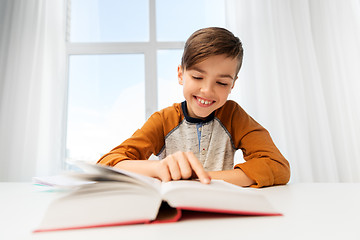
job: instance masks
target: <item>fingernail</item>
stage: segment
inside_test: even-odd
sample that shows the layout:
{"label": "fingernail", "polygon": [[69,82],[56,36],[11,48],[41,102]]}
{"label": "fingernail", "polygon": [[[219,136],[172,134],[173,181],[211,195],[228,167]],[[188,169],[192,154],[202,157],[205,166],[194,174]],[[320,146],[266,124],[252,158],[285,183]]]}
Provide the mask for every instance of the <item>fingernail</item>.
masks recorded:
{"label": "fingernail", "polygon": [[209,184],[211,180],[209,178],[205,178],[204,181],[205,184]]}

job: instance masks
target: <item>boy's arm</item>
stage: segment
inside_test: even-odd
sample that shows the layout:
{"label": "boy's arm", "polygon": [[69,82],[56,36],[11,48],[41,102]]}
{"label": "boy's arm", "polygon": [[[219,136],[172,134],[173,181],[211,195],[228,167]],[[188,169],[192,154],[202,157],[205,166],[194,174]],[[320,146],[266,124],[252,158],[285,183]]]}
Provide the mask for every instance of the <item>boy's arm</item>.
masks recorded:
{"label": "boy's arm", "polygon": [[[236,165],[233,172],[244,173],[248,177],[255,182],[249,186],[254,187],[260,187],[285,184],[289,181],[290,175],[290,167],[288,162],[280,152],[272,140],[269,132],[252,118],[237,104],[235,102],[229,101],[229,103],[224,106],[218,114],[223,122],[222,122],[233,138],[234,147],[242,150],[245,162]],[[232,179],[243,178],[240,176],[233,176]],[[240,172],[236,169],[242,170]],[[220,174],[227,174],[225,172]]]}
{"label": "boy's arm", "polygon": [[240,145],[242,150],[245,162],[236,165],[235,169],[239,168],[250,178],[256,182],[250,186],[255,187],[260,187],[286,184],[289,180],[290,176],[290,167],[288,162],[274,144],[267,130],[259,126],[259,128],[253,131],[248,132],[243,138]]}
{"label": "boy's arm", "polygon": [[216,171],[208,172],[212,180],[213,179],[218,179],[223,180],[230,183],[240,186],[245,187],[255,184],[255,181],[248,177],[241,169],[237,168],[236,169],[220,171]]}

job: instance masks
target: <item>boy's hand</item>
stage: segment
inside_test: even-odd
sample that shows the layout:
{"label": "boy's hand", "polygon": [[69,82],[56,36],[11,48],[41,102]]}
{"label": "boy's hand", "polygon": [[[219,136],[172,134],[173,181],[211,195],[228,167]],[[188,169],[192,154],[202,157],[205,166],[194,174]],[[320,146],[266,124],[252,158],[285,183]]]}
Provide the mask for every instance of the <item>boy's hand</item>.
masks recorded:
{"label": "boy's hand", "polygon": [[209,174],[205,171],[202,165],[196,157],[192,152],[177,152],[177,153],[170,155],[164,159],[159,161],[156,168],[156,174],[159,179],[166,182],[172,180],[188,179],[193,177],[194,175],[197,176],[202,183],[206,184],[210,183],[211,179]]}

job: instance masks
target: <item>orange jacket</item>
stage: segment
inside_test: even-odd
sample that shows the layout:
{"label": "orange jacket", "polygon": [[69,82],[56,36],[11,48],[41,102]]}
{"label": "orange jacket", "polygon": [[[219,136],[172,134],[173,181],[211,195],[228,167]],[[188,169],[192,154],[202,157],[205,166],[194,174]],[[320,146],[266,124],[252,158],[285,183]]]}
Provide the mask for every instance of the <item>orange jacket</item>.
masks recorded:
{"label": "orange jacket", "polygon": [[[225,104],[210,115],[207,119],[203,120],[191,118],[187,115],[186,102],[181,103],[177,103],[172,106],[155,113],[147,120],[143,127],[135,132],[131,137],[102,157],[97,163],[113,166],[123,160],[135,160],[148,159],[152,154],[157,155],[161,159],[178,151],[186,152],[191,151],[196,155],[207,171],[213,171],[226,170],[234,168],[239,168],[243,170],[247,176],[254,180],[257,183],[252,187],[258,187],[285,184],[289,181],[290,175],[290,169],[288,161],[284,158],[273,142],[267,130],[260,125],[243,110],[236,102],[229,100]],[[234,166],[234,152],[239,149],[242,150],[245,162]]]}

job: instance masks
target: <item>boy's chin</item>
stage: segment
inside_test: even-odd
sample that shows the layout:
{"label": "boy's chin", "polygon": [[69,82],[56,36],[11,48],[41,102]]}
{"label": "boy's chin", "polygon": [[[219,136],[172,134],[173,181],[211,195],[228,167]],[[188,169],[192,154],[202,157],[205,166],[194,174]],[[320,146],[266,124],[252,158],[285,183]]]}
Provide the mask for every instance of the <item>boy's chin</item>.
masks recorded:
{"label": "boy's chin", "polygon": [[209,112],[208,111],[206,112],[195,112],[193,113],[197,116],[194,118],[202,119],[206,119],[212,112],[213,111]]}

